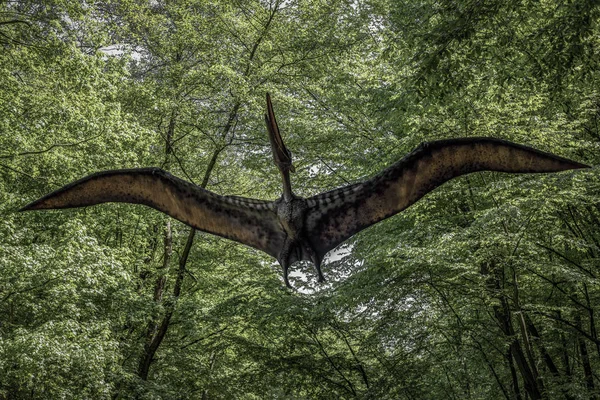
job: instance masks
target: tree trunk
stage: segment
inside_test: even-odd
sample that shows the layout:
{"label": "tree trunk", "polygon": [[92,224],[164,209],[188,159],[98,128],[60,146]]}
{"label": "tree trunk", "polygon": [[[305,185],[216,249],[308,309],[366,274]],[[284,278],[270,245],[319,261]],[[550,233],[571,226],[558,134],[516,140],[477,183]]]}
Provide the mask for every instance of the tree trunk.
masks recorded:
{"label": "tree trunk", "polygon": [[[154,288],[153,301],[158,304],[162,302],[166,283],[168,270],[173,251],[171,221],[167,216],[165,220],[164,236],[163,243],[164,243],[162,264],[158,271],[158,275]],[[145,336],[144,349],[139,361],[137,374],[143,380],[147,380],[149,369],[154,357],[157,348],[160,342],[156,344],[156,335],[160,330],[160,326],[157,319],[153,319],[148,324]],[[165,147],[164,166],[168,171],[170,163],[170,157],[172,153],[172,143],[175,131],[175,125],[176,115],[175,110],[172,110],[165,139]]]}
{"label": "tree trunk", "polygon": [[511,349],[508,349],[506,354],[506,358],[511,374],[513,391],[515,394],[515,398],[516,400],[520,400],[522,399],[520,390],[519,385],[518,377],[514,365],[512,354],[510,350]]}
{"label": "tree trunk", "polygon": [[[593,379],[593,373],[590,362],[589,357],[587,346],[585,340],[581,335],[577,335],[578,344],[581,357],[582,361],[583,371],[584,369],[585,383],[587,388],[590,393],[590,399],[595,400],[596,396],[594,395],[595,387]],[[576,318],[576,326],[581,328],[581,318],[578,314],[575,318]]]}
{"label": "tree trunk", "polygon": [[[515,267],[512,268],[513,288],[513,300],[515,309],[517,312],[516,316],[520,330],[525,349],[525,353],[529,362],[529,366],[533,378],[537,383],[537,387],[542,395],[544,392],[544,385],[542,380],[536,367],[536,363],[534,355],[533,347],[530,340],[529,333],[526,327],[525,315],[520,306],[518,282]],[[510,310],[508,310],[509,314]]]}
{"label": "tree trunk", "polygon": [[485,264],[481,266],[481,273],[486,276],[487,286],[496,293],[496,297],[500,300],[500,306],[493,307],[495,317],[503,333],[511,341],[509,345],[509,350],[515,362],[523,380],[526,393],[534,400],[543,398],[541,389],[535,375],[527,361],[527,358],[516,336],[512,322],[512,315],[508,301],[506,297],[502,292],[504,277],[503,271],[492,264]]}
{"label": "tree trunk", "polygon": [[[526,315],[524,320],[531,335],[537,341],[539,349],[543,359],[546,366],[553,376],[559,379],[562,377],[554,361],[544,345],[541,340],[541,337],[539,332],[532,320]],[[562,387],[561,390],[567,400],[571,400],[575,399]]]}
{"label": "tree trunk", "polygon": [[[165,224],[164,246],[163,261],[162,265],[159,271],[159,276],[156,281],[153,299],[155,303],[160,303],[163,297],[169,263],[172,255],[172,234],[170,220],[167,220]],[[150,365],[153,359],[156,350],[154,340],[157,330],[159,327],[155,321],[151,321],[148,325],[146,333],[146,338],[144,346],[144,350],[138,366],[138,374],[142,380],[146,380],[148,375]]]}
{"label": "tree trunk", "polygon": [[[161,322],[153,321],[148,326],[144,348],[138,367],[138,375],[142,380],[147,380],[150,366],[159,347],[167,332],[175,307],[176,302],[179,297],[189,253],[192,246],[196,230],[191,229],[183,252],[179,262],[179,266],[173,291],[173,295],[168,304],[165,304],[165,312]],[[166,274],[172,251],[172,244],[170,226],[170,219],[167,223],[168,231],[165,231],[165,251],[163,261],[163,270],[155,286],[154,300],[158,303],[162,301],[163,294],[166,282]],[[248,76],[256,51],[267,32],[281,2],[277,1],[272,9],[268,20],[264,27],[262,32],[254,44],[243,75]],[[177,112],[173,110],[170,117],[165,140],[165,157],[164,166],[168,170],[172,150]],[[221,134],[221,138],[225,139],[234,126],[241,104],[240,100],[236,100]],[[217,147],[214,151],[206,170],[201,185],[202,189],[206,187],[219,155],[225,147]],[[181,60],[181,55],[177,53],[176,61]],[[167,248],[167,236],[170,240]]]}
{"label": "tree trunk", "polygon": [[[565,372],[564,372],[566,376],[571,377],[572,373],[571,365],[570,360],[568,346],[566,338],[563,332],[560,332],[561,346],[563,347],[561,348],[563,367]],[[563,318],[558,310],[557,312],[557,316],[559,320]]]}

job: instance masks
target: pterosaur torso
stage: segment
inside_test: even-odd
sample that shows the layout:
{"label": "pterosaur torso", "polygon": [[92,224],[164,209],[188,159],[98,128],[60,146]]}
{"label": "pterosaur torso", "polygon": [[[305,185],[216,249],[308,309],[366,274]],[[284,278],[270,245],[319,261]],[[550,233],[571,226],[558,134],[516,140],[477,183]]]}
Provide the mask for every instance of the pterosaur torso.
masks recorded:
{"label": "pterosaur torso", "polygon": [[323,280],[320,266],[325,254],[358,232],[407,208],[436,187],[457,176],[483,170],[516,173],[554,172],[588,167],[583,164],[529,147],[494,138],[461,138],[423,143],[402,159],[370,179],[307,198],[295,196],[291,188],[290,173],[294,171],[291,154],[285,147],[277,125],[270,99],[267,93],[267,113],[265,117],[274,160],[282,176],[283,194],[277,201],[267,201],[231,196],[221,196],[178,178],[158,168],[112,170],[96,173],[67,185],[25,206],[22,210],[53,209],[83,207],[108,202],[119,202],[143,204],[164,212],[196,229],[237,241],[260,250],[276,258],[283,268],[285,284],[289,287],[288,274],[289,266],[299,260],[307,260],[315,265],[319,281]]}

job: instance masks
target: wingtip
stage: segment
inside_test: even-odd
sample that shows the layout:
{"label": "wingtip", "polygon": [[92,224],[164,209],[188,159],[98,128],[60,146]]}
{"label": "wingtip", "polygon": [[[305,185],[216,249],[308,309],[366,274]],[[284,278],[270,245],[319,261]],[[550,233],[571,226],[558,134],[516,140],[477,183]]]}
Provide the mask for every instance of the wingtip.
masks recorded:
{"label": "wingtip", "polygon": [[470,146],[479,144],[482,145],[498,145],[515,149],[521,149],[538,156],[540,160],[552,161],[554,163],[553,167],[545,171],[533,171],[536,172],[557,172],[571,170],[594,168],[590,166],[573,160],[568,158],[564,157],[526,145],[516,143],[503,139],[491,137],[463,137],[461,138],[455,138],[438,140],[426,142],[422,142],[414,151],[414,153],[427,152],[433,151],[451,145],[468,145]]}
{"label": "wingtip", "polygon": [[574,162],[577,166],[574,168],[572,169],[592,169],[593,167],[589,165],[581,163],[575,162]]}
{"label": "wingtip", "polygon": [[44,207],[39,207],[39,204],[42,202],[43,198],[31,202],[19,209],[18,208],[18,212],[22,212],[36,210],[43,208]]}
{"label": "wingtip", "polygon": [[569,170],[589,169],[592,168],[591,166],[581,163],[578,162],[567,158],[554,155],[554,159],[555,158],[562,162],[564,166],[564,171]]}
{"label": "wingtip", "polygon": [[51,204],[51,200],[49,203],[50,198],[54,197],[55,193],[53,192],[34,201],[24,206],[18,210],[18,212],[33,211],[38,210],[58,208],[64,208],[66,207],[61,207]]}
{"label": "wingtip", "polygon": [[81,181],[76,181],[50,193],[46,194],[46,195],[31,202],[18,210],[19,212],[40,210],[45,209],[55,209],[70,208],[71,206],[67,204],[60,204],[60,200],[62,195],[67,192],[79,183]]}

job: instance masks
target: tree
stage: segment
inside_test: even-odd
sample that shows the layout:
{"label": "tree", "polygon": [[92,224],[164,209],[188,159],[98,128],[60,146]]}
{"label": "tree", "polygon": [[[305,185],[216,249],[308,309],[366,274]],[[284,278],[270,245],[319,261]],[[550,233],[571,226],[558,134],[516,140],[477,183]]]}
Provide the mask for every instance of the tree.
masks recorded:
{"label": "tree", "polygon": [[539,177],[478,174],[446,184],[400,215],[362,232],[322,267],[329,283],[317,286],[310,266],[294,265],[294,291],[284,290],[273,260],[241,245],[201,234],[144,207],[117,205],[21,215],[13,211],[53,188],[98,170],[156,165],[218,193],[272,199],[281,194],[262,119],[264,92],[271,92],[282,132],[295,160],[294,188],[304,197],[370,176],[412,150],[420,141],[459,136],[495,136],[527,144],[595,165],[598,161],[598,7],[594,2],[426,1],[406,4],[381,0],[365,2],[269,1],[184,1],[73,3],[46,0],[10,2],[0,5],[0,184],[2,221],[0,225],[0,397],[9,398],[494,398],[597,398],[600,349],[597,333],[598,175],[596,170]]}

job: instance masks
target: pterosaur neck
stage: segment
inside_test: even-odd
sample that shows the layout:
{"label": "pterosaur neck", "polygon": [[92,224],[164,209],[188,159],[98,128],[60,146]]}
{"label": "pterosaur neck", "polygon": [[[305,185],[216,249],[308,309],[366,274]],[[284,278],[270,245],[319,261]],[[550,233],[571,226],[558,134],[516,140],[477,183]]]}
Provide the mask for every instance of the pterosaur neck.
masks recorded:
{"label": "pterosaur neck", "polygon": [[283,197],[286,202],[287,202],[291,201],[294,197],[291,187],[291,182],[290,177],[289,170],[283,169],[284,168],[280,169],[280,170],[282,178],[283,188]]}

